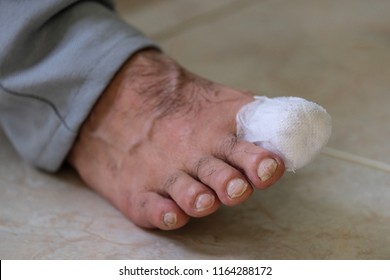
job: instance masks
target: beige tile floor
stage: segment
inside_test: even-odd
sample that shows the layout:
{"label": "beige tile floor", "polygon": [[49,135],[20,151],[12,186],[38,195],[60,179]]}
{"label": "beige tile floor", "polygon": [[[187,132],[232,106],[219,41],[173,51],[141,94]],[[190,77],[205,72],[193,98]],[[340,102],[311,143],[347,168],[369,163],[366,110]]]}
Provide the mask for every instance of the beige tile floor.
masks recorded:
{"label": "beige tile floor", "polygon": [[63,169],[57,174],[45,174],[31,168],[19,159],[4,136],[0,133],[0,259],[87,259],[353,259],[390,259],[390,1],[340,0],[220,0],[216,1],[196,0],[120,0],[120,13],[129,21],[161,44],[165,51],[193,71],[222,83],[270,96],[289,95],[299,96],[318,102],[326,108],[333,117],[334,129],[328,148],[311,164],[294,174],[287,174],[274,188],[256,193],[246,204],[232,208],[223,208],[215,214],[204,219],[195,219],[186,228],[172,232],[147,231],[137,228],[106,202],[86,187],[71,170]]}

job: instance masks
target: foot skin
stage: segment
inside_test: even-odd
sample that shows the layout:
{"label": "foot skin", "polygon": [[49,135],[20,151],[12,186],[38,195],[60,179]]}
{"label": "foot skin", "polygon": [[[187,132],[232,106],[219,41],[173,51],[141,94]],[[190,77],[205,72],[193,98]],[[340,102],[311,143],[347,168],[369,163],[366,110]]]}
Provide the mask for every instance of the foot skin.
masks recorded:
{"label": "foot skin", "polygon": [[284,171],[284,164],[277,155],[237,138],[235,117],[239,109],[253,99],[250,94],[242,92],[213,83],[188,72],[165,55],[153,50],[144,50],[135,55],[120,69],[95,106],[80,131],[79,135],[69,155],[68,159],[86,183],[105,197],[135,223],[141,227],[168,230],[180,228],[186,224],[191,217],[203,217],[215,212],[222,203],[229,206],[240,204],[250,197],[254,188],[263,189],[269,187],[281,177]]}

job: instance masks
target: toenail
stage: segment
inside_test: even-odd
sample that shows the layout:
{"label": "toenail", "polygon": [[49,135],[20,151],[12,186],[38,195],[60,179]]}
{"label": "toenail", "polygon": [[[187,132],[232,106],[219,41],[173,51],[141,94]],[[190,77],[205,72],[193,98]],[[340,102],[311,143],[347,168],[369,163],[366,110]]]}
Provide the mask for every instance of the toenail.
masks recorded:
{"label": "toenail", "polygon": [[169,212],[167,213],[165,213],[163,217],[163,223],[168,227],[172,227],[176,225],[177,221],[177,217],[175,213]]}
{"label": "toenail", "polygon": [[258,168],[257,172],[259,177],[262,181],[266,181],[271,178],[274,174],[276,170],[278,165],[275,159],[270,158],[266,158],[261,161],[258,167]]}
{"label": "toenail", "polygon": [[195,207],[197,211],[203,211],[213,206],[215,200],[214,196],[213,196],[209,194],[202,194],[198,196],[195,203]]}
{"label": "toenail", "polygon": [[230,181],[229,182],[227,186],[227,190],[228,196],[232,199],[237,198],[242,196],[247,189],[248,188],[248,184],[246,183],[241,179],[237,178],[238,179],[233,179]]}

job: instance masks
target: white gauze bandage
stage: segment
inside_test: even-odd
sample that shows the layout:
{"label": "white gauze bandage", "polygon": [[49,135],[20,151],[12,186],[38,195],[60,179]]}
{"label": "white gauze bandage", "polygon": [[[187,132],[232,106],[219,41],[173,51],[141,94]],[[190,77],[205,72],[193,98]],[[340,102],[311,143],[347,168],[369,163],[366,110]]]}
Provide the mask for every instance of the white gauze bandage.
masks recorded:
{"label": "white gauze bandage", "polygon": [[330,116],[325,109],[317,104],[298,97],[278,97],[274,98],[260,97],[255,97],[255,101],[243,106],[237,114],[237,133],[238,137],[255,144],[277,154],[283,159],[287,171],[294,171],[302,167],[311,161],[320,151],[326,144],[331,134],[332,125]]}

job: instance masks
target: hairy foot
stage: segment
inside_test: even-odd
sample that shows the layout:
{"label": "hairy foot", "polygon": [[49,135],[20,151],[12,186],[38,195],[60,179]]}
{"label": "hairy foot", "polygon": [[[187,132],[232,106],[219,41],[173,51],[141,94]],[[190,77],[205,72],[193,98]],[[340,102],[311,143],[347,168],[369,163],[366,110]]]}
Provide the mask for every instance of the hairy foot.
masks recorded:
{"label": "hairy foot", "polygon": [[244,202],[252,193],[254,188],[263,189],[273,184],[284,173],[284,165],[280,158],[268,151],[237,138],[235,116],[242,106],[253,100],[252,95],[213,83],[188,72],[165,55],[154,50],[144,50],[133,56],[120,70],[107,88],[83,125],[70,153],[68,159],[88,185],[108,199],[137,225],[148,228],[158,228],[166,230],[179,228],[186,224],[191,217],[203,217],[216,211],[221,204],[232,206]]}

